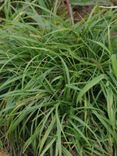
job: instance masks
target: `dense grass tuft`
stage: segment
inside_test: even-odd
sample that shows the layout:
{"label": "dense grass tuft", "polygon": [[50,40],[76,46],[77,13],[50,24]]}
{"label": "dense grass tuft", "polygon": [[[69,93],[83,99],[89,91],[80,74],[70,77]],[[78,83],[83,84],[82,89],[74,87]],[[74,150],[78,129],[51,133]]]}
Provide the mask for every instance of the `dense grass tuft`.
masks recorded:
{"label": "dense grass tuft", "polygon": [[87,20],[71,26],[68,22],[63,20],[58,17],[51,14],[51,15],[47,21],[47,16],[40,16],[36,13],[34,17],[34,12],[28,12],[29,15],[25,17],[23,14],[14,14],[13,20],[9,22],[9,17],[0,28],[0,144],[1,148],[6,148],[15,156],[31,155],[38,156],[80,156],[116,156],[117,152],[117,50],[117,37],[114,35],[117,27],[116,12],[111,10],[105,11],[94,8]]}

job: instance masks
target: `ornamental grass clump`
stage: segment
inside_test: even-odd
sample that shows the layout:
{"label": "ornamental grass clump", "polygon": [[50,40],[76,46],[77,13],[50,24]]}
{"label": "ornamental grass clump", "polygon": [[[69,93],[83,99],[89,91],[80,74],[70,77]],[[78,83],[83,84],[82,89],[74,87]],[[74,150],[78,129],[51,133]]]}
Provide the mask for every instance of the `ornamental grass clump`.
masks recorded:
{"label": "ornamental grass clump", "polygon": [[99,8],[94,8],[89,17],[77,24],[71,25],[68,20],[63,20],[59,17],[53,15],[43,16],[31,13],[27,16],[20,14],[15,17],[14,20],[4,20],[3,24],[0,29],[0,147],[8,150],[14,156],[26,155],[43,156],[85,156],[109,156],[116,155],[117,151],[117,37],[115,34],[117,26],[117,22],[116,18],[117,12],[113,10],[99,10]]}

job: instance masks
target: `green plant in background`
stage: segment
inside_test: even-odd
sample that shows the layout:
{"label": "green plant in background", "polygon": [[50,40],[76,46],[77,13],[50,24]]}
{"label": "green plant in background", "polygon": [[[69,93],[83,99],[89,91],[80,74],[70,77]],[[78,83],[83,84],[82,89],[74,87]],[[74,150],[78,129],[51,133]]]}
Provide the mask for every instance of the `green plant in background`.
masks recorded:
{"label": "green plant in background", "polygon": [[[13,9],[14,2],[10,1],[5,1],[7,5],[1,6],[6,18],[0,27],[0,148],[6,148],[12,156],[27,156],[31,155],[38,156],[71,156],[75,155],[84,156],[88,155],[97,156],[109,156],[116,155],[117,151],[117,77],[116,69],[117,63],[117,39],[116,34],[117,22],[116,17],[117,13],[116,10],[101,10],[95,6],[91,13],[84,21],[71,25],[68,20],[64,20],[56,15],[56,13],[52,10],[48,10],[49,6],[45,7],[45,1],[22,1],[15,3],[16,6]],[[44,14],[39,14],[40,12]]]}
{"label": "green plant in background", "polygon": [[71,0],[71,4],[74,5],[94,5],[99,4],[108,5],[112,4],[111,0]]}
{"label": "green plant in background", "polygon": [[[17,0],[16,1],[12,0],[7,0],[0,2],[0,12],[4,12],[3,13],[6,19],[10,19],[15,17],[12,15],[17,15],[15,14],[26,12],[26,13],[34,11],[36,8],[36,10],[38,13],[39,14],[48,15],[48,11],[50,10],[50,11],[55,13],[56,14],[58,8],[61,3],[61,0],[60,1],[56,0],[55,1],[51,0],[24,0],[17,1]],[[33,8],[32,6],[33,4]],[[41,9],[41,13],[40,11]]]}

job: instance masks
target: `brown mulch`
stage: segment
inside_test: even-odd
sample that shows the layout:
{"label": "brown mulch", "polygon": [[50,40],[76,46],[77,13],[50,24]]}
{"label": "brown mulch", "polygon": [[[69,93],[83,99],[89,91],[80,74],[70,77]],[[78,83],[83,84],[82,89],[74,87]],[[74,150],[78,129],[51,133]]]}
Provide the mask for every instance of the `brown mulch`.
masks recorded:
{"label": "brown mulch", "polygon": [[75,6],[73,9],[73,11],[74,21],[77,22],[81,20],[90,13],[93,7],[94,6]]}
{"label": "brown mulch", "polygon": [[10,156],[4,152],[0,152],[0,156]]}
{"label": "brown mulch", "polygon": [[112,0],[113,5],[117,5],[117,0]]}
{"label": "brown mulch", "polygon": [[[73,14],[74,22],[78,22],[85,18],[88,14],[89,15],[92,10],[94,6],[95,5],[88,5],[80,6],[82,5],[77,5],[72,8]],[[111,0],[111,1],[114,6],[117,5],[117,0]]]}

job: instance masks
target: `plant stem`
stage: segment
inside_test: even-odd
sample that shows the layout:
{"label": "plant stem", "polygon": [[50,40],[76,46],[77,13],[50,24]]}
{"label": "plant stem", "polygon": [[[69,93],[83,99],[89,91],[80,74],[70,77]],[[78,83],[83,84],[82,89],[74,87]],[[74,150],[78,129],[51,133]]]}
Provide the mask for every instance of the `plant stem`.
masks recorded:
{"label": "plant stem", "polygon": [[72,24],[74,24],[73,14],[71,5],[70,0],[66,0],[66,4],[69,16],[70,16]]}

